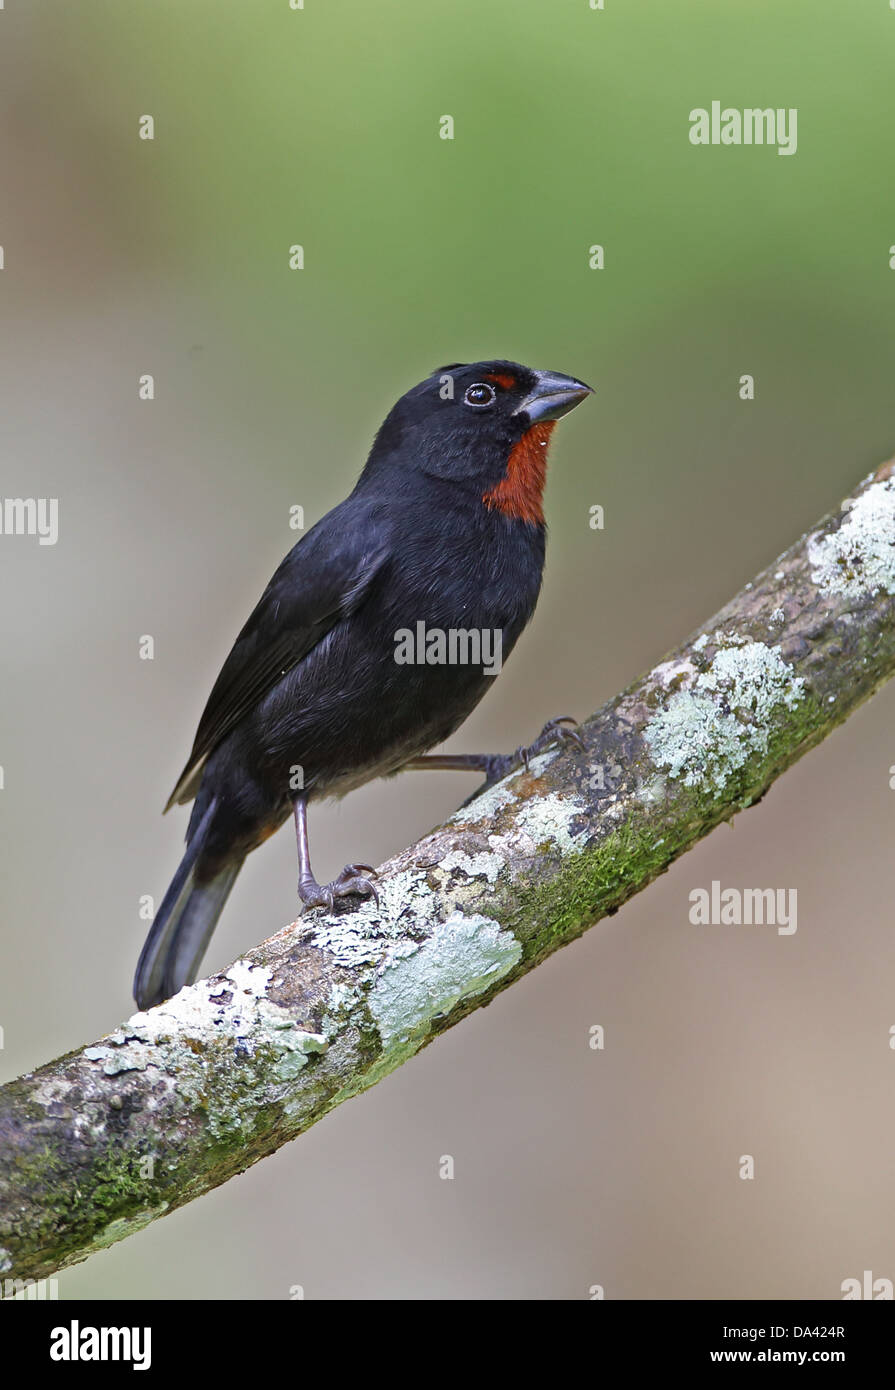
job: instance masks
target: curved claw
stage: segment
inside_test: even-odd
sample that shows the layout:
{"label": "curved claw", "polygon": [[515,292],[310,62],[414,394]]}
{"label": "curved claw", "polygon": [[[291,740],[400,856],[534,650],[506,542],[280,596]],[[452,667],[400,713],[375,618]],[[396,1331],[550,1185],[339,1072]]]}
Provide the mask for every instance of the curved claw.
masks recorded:
{"label": "curved claw", "polygon": [[507,755],[493,755],[484,760],[485,782],[486,786],[511,772],[521,764],[526,772],[530,772],[530,760],[552,743],[570,741],[582,752],[587,752],[586,744],[582,736],[578,731],[579,723],[573,716],[561,716],[546,723],[537,738],[528,746],[519,746],[514,753]]}
{"label": "curved claw", "polygon": [[551,720],[545,724],[541,732],[531,745],[517,750],[514,756],[524,764],[526,771],[529,771],[529,760],[552,743],[570,741],[574,743],[579,750],[586,751],[586,745],[578,729],[578,721],[572,716],[562,716]]}
{"label": "curved claw", "polygon": [[348,865],[341,876],[330,885],[337,897],[345,897],[356,894],[365,898],[372,897],[378,907],[380,901],[377,888],[370,878],[352,871],[365,866]]}
{"label": "curved claw", "polygon": [[380,898],[379,893],[374,883],[368,879],[362,881],[366,884],[369,891],[364,895],[372,898],[378,908],[380,905]]}
{"label": "curved claw", "polygon": [[333,911],[335,899],[356,895],[364,897],[372,897],[378,906],[380,901],[378,892],[371,879],[360,871],[364,870],[374,877],[378,877],[375,869],[371,866],[357,864],[348,864],[337,878],[325,885],[319,885],[313,880],[300,882],[298,888],[299,896],[306,910],[317,907],[324,907],[329,911]]}
{"label": "curved claw", "polygon": [[550,721],[546,724],[542,735],[550,731],[561,741],[568,740],[574,743],[582,751],[586,751],[586,744],[579,730],[579,721],[571,716],[564,716]]}

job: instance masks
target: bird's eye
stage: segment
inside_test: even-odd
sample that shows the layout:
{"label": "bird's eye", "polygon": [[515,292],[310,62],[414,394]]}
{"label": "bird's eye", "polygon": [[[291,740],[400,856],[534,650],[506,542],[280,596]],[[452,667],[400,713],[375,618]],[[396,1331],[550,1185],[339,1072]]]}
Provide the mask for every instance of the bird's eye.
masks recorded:
{"label": "bird's eye", "polygon": [[496,396],[494,388],[486,383],[475,383],[466,389],[464,397],[464,403],[471,407],[479,409],[486,408],[494,403]]}

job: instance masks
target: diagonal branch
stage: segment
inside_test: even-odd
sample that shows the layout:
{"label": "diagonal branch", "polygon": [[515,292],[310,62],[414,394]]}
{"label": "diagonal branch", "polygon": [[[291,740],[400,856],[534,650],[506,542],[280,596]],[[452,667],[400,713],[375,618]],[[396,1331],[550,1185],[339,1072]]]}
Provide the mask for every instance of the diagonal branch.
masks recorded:
{"label": "diagonal branch", "polygon": [[895,464],[893,460],[861,484],[840,510],[805,535],[674,653],[580,727],[586,748],[556,747],[477,795],[446,823],[381,867],[380,900],[300,919],[229,967],[100,1039],[0,1089],[0,1276],[36,1279],[84,1258],[219,1185],[308,1128],[338,1104],[378,1081],[434,1038],[641,890],[718,823],[756,802],[775,779],[869,697],[895,671]]}

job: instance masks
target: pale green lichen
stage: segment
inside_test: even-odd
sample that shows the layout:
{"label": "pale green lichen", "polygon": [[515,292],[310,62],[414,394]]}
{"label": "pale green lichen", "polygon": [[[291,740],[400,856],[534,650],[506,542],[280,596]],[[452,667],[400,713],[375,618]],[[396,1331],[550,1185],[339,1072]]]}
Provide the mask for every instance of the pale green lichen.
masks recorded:
{"label": "pale green lichen", "polygon": [[267,991],[272,971],[266,967],[238,958],[227,970],[224,983],[212,993],[224,993],[230,984],[239,992],[257,998],[263,997]]}
{"label": "pale green lichen", "polygon": [[307,1063],[309,1055],[325,1051],[329,1041],[327,1035],[308,1032],[297,1028],[291,1020],[283,1019],[282,1011],[267,1001],[262,1001],[259,1007],[261,1030],[255,1045],[264,1044],[271,1045],[274,1053],[273,1074],[277,1080],[284,1081],[294,1078]]}
{"label": "pale green lichen", "polygon": [[895,477],[871,485],[857,499],[847,499],[842,506],[848,513],[836,532],[809,539],[808,554],[814,583],[825,592],[855,599],[870,596],[881,590],[895,595]]}
{"label": "pale green lichen", "polygon": [[319,921],[310,921],[308,928],[311,944],[330,953],[335,963],[348,969],[380,962],[388,943],[402,934],[408,921],[418,914],[424,919],[431,910],[431,895],[425,871],[418,869],[410,869],[393,874],[378,885],[379,903],[371,898],[365,900],[352,913],[337,917],[325,917]]}
{"label": "pale green lichen", "polygon": [[336,983],[331,986],[329,997],[329,1010],[334,1014],[351,1009],[357,1001],[359,991],[353,986],[340,983]]}
{"label": "pale green lichen", "polygon": [[431,936],[421,943],[406,942],[395,945],[369,992],[367,1003],[386,1049],[415,1050],[436,1017],[447,1014],[460,1000],[486,990],[520,961],[523,947],[513,934],[488,916],[456,913],[436,926]]}
{"label": "pale green lichen", "polygon": [[586,824],[573,829],[574,823],[587,815],[587,810],[573,799],[552,793],[527,801],[518,811],[516,821],[519,828],[530,837],[536,846],[548,843],[556,846],[563,855],[579,852],[583,846],[581,842],[586,833]]}
{"label": "pale green lichen", "polygon": [[[169,1079],[186,1099],[207,1111],[210,1130],[218,1136],[252,1125],[252,1095],[265,1099],[268,1083],[289,1083],[307,1064],[310,1055],[326,1050],[329,1040],[325,1034],[300,1029],[287,1012],[266,997],[273,970],[239,959],[218,979],[203,980],[183,988],[169,1000],[149,1011],[139,1011],[98,1045],[85,1049],[84,1057],[100,1064],[105,1075],[156,1068]],[[238,1068],[225,1072],[230,1085],[208,1085],[207,1073],[220,1055],[221,1047],[233,1048],[237,1057],[264,1056],[268,1066],[250,1070]],[[202,1057],[204,1065],[197,1069],[196,1058]]]}
{"label": "pale green lichen", "polygon": [[636,793],[637,799],[643,804],[647,806],[659,804],[665,799],[666,791],[666,779],[660,774],[652,774],[637,784]]}
{"label": "pale green lichen", "polygon": [[342,1031],[363,996],[358,986],[336,983],[331,986],[321,1026],[324,1034],[330,1040],[334,1038]]}
{"label": "pale green lichen", "polygon": [[528,770],[529,774],[536,777],[540,776],[543,772],[560,754],[561,749],[558,744],[549,748],[545,751],[530,758],[528,764]]}
{"label": "pale green lichen", "polygon": [[502,810],[517,801],[519,795],[512,784],[523,774],[538,778],[560,754],[560,746],[556,744],[529,758],[527,768],[522,762],[496,782],[480,791],[469,805],[461,807],[450,818],[449,823],[465,825],[493,818]]}
{"label": "pale green lichen", "polygon": [[140,1043],[161,1044],[182,1036],[211,1039],[220,1033],[222,1024],[235,1036],[244,1036],[252,1027],[256,1001],[265,997],[272,973],[271,969],[239,959],[233,963],[222,977],[186,986],[173,996],[151,1010],[134,1013],[107,1041],[125,1048],[133,1039]]}
{"label": "pale green lichen", "polygon": [[766,755],[776,716],[792,709],[804,698],[804,679],[795,676],[780,654],[780,649],[730,633],[718,632],[711,639],[720,645],[709,668],[695,677],[690,688],[674,692],[665,708],[653,716],[643,734],[656,763],[691,788],[710,785],[719,796],[732,776],[753,757]]}
{"label": "pale green lichen", "polygon": [[334,963],[345,968],[354,968],[379,961],[384,949],[382,938],[364,931],[355,919],[361,915],[359,911],[338,919],[329,919],[320,924],[314,924],[310,931],[311,944],[330,953],[334,959]]}
{"label": "pale green lichen", "polygon": [[516,801],[517,795],[509,784],[519,775],[519,769],[478,794],[470,804],[457,810],[450,818],[450,823],[466,824],[494,818],[498,812]]}
{"label": "pale green lichen", "polygon": [[458,850],[450,851],[440,862],[439,869],[448,874],[453,870],[458,869],[471,878],[483,877],[490,883],[494,883],[504,867],[505,860],[493,852],[483,852],[470,855]]}
{"label": "pale green lichen", "polygon": [[[697,674],[696,668],[689,658],[674,658],[656,666],[651,673],[653,679],[667,689],[687,682]],[[704,636],[692,645],[694,650],[700,650],[707,640]]]}

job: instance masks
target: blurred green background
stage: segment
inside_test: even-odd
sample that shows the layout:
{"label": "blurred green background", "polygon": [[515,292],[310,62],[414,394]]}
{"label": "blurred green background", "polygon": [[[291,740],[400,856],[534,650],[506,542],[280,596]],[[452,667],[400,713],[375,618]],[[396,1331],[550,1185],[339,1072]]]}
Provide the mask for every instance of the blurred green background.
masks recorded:
{"label": "blurred green background", "polygon": [[[695,627],[895,449],[892,367],[895,219],[895,15],[886,2],[605,0],[491,0],[265,3],[8,4],[0,15],[2,494],[60,498],[59,544],[0,537],[2,934],[3,1080],[109,1029],[130,1012],[129,983],[144,933],[139,896],[160,898],[178,861],[186,815],[159,816],[222,658],[293,534],[288,509],[301,504],[309,525],[350,489],[379,421],[398,395],[440,363],[500,355],[584,377],[597,394],[558,429],[550,458],[548,575],[536,618],[493,691],[451,746],[506,750],[534,735],[549,715],[590,713]],[[831,1297],[865,1269],[893,1279],[892,837],[895,691],[888,688],[733,828],[719,830],[648,891],[387,1080],[249,1174],[59,1278],[63,1297],[286,1298],[297,1283],[309,1297],[584,1298],[596,1283],[611,1297]],[[381,859],[448,814],[475,782],[417,775],[371,786],[312,817],[317,874],[335,873],[348,858]],[[248,861],[207,958],[217,968],[296,915],[294,847],[284,831]],[[688,925],[688,892],[711,882],[798,889],[797,936]],[[690,145],[689,110],[722,105],[798,108],[798,152]],[[740,1154],[756,1155],[756,1181],[738,1180]],[[157,399],[138,401],[137,378],[153,373]],[[587,1047],[593,1022],[607,1029],[604,1053]],[[740,374],[755,376],[755,401],[738,399]],[[140,635],[155,636],[155,660],[138,660]],[[588,269],[592,244],[605,246],[605,269]],[[455,1181],[437,1176],[444,1153],[455,1156]],[[155,140],[137,138],[142,115],[154,116]],[[304,246],[305,269],[288,269],[292,244]],[[588,527],[592,505],[605,507],[605,530]],[[438,138],[445,114],[455,118],[454,141]]]}

